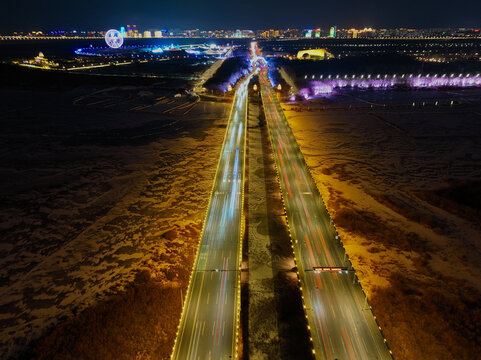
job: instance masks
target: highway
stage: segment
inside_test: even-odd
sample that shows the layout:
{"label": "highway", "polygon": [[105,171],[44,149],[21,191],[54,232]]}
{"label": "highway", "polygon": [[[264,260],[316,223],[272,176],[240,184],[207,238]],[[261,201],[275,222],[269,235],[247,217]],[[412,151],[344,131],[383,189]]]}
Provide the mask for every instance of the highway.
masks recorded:
{"label": "highway", "polygon": [[240,284],[241,240],[243,229],[243,202],[245,163],[248,85],[251,74],[238,87],[233,102],[208,208],[192,273],[171,358],[182,360],[236,359],[238,351],[238,333],[240,305]]}
{"label": "highway", "polygon": [[343,360],[366,359],[391,359],[392,357],[378,325],[360,286],[327,210],[287,121],[264,68],[259,77],[262,99],[279,178],[300,281],[304,305],[313,344],[313,354],[316,359]]}

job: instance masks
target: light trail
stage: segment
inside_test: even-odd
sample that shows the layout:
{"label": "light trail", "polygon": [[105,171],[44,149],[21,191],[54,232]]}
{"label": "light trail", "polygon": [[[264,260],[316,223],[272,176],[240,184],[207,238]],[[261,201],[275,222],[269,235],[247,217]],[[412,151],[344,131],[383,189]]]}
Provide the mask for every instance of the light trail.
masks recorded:
{"label": "light trail", "polygon": [[[214,181],[210,200],[183,308],[171,359],[182,360],[215,359],[235,359],[238,355],[238,337],[240,306],[240,280],[241,240],[243,225],[243,206],[246,142],[247,98],[247,86],[252,75],[249,75],[239,86],[234,98]],[[212,297],[217,301],[209,301]]]}
{"label": "light trail", "polygon": [[[357,281],[349,260],[346,261],[346,254],[335,229],[331,224],[330,217],[310,173],[269,80],[265,69],[260,75],[261,95],[267,122],[280,185],[297,266],[306,314],[313,343],[313,354],[316,359],[330,360],[337,359],[367,359],[388,360],[392,357],[373,315],[370,309],[365,309],[365,297]],[[339,269],[335,271],[313,271],[320,268]]]}

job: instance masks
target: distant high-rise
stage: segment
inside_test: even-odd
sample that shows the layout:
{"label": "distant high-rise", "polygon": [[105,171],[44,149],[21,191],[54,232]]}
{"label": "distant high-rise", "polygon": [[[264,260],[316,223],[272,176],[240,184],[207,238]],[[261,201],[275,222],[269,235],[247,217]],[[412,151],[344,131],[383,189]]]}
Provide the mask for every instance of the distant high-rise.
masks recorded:
{"label": "distant high-rise", "polygon": [[151,38],[152,36],[152,35],[151,31],[147,30],[145,32],[144,30],[143,37],[146,38]]}
{"label": "distant high-rise", "polygon": [[156,30],[154,33],[154,37],[156,38],[160,38],[164,37],[162,35],[162,31],[160,30]]}
{"label": "distant high-rise", "polygon": [[328,35],[332,38],[335,38],[336,36],[337,30],[337,26],[334,26],[330,28],[330,35]]}
{"label": "distant high-rise", "polygon": [[125,32],[125,27],[121,26],[123,27],[120,27],[120,34],[123,36],[121,37],[125,37],[126,31]]}
{"label": "distant high-rise", "polygon": [[242,30],[242,37],[246,38],[251,37],[255,36],[254,35],[253,31],[251,30]]}
{"label": "distant high-rise", "polygon": [[131,37],[138,38],[136,37],[141,37],[137,28],[136,27],[135,23],[133,26],[132,24],[132,33]]}

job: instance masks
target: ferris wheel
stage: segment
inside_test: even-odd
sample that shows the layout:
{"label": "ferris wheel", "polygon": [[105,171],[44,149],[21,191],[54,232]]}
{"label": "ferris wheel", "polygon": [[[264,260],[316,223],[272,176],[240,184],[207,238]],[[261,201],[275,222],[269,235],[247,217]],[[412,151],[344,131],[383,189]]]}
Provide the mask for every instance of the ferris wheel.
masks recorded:
{"label": "ferris wheel", "polygon": [[121,33],[117,30],[113,29],[109,29],[105,35],[105,40],[107,44],[110,48],[112,48],[116,49],[122,46],[123,42],[123,37]]}

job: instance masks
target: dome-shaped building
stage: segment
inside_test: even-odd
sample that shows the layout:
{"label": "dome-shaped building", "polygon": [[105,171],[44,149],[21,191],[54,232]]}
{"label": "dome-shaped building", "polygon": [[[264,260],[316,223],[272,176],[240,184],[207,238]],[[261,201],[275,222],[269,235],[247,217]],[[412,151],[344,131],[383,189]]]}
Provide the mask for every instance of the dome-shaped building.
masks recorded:
{"label": "dome-shaped building", "polygon": [[297,59],[306,60],[323,60],[327,59],[331,57],[331,54],[325,49],[310,49],[306,50],[302,50],[297,53]]}

